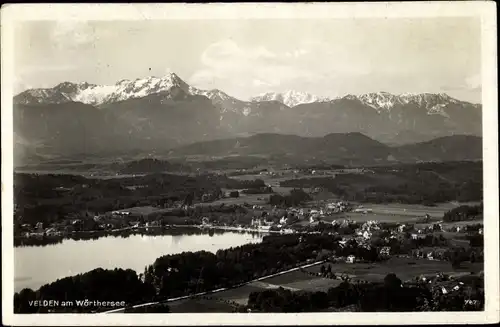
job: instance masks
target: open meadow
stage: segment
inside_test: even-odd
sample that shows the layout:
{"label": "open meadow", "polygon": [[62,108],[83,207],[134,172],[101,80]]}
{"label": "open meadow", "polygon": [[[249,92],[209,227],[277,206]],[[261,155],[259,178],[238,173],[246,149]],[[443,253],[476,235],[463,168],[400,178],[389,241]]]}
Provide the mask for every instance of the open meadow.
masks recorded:
{"label": "open meadow", "polygon": [[[441,272],[452,276],[456,276],[473,273],[477,273],[483,269],[483,263],[472,263],[465,262],[458,268],[452,268],[451,263],[446,261],[419,259],[399,257],[393,257],[385,262],[375,263],[331,263],[332,270],[336,275],[345,274],[350,276],[353,280],[378,281],[382,281],[387,274],[392,273],[396,274],[401,280],[406,281],[412,280],[418,276],[431,276]],[[305,270],[314,273],[320,272],[321,266],[313,266]]]}
{"label": "open meadow", "polygon": [[[321,291],[325,292],[332,287],[336,287],[342,283],[342,279],[325,278],[319,275],[322,265],[316,265],[304,269],[303,271],[297,270],[280,275],[253,282],[243,286],[200,297],[176,301],[169,303],[170,308],[172,313],[201,312],[233,312],[234,308],[247,304],[249,295],[253,292],[283,288],[294,292],[303,291]],[[324,263],[325,267],[331,264],[332,272],[337,276],[347,276],[353,281],[382,282],[388,274],[393,273],[404,282],[412,282],[419,276],[432,277],[439,273],[443,273],[456,278],[463,278],[483,271],[483,263],[477,263],[463,262],[459,268],[453,268],[449,262],[443,261],[398,257],[394,257],[384,262],[378,263]]]}

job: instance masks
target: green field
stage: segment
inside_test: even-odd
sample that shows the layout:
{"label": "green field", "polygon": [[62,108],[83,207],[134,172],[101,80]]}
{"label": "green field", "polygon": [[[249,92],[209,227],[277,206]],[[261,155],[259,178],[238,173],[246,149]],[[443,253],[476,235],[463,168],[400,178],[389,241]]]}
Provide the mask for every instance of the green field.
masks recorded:
{"label": "green field", "polygon": [[338,286],[342,281],[337,279],[332,279],[320,277],[319,276],[311,279],[298,281],[285,284],[279,286],[286,288],[290,288],[299,290],[314,291],[326,291],[330,288]]}
{"label": "green field", "polygon": [[362,208],[368,208],[372,210],[374,214],[396,215],[405,216],[424,217],[427,213],[432,217],[442,218],[443,214],[453,208],[457,207],[459,204],[450,203],[446,203],[438,204],[434,206],[430,206],[407,204],[400,204],[396,203],[386,204],[369,204],[365,203]]}
{"label": "green field", "polygon": [[296,270],[291,272],[273,277],[266,279],[263,280],[263,282],[270,284],[280,285],[284,285],[288,284],[303,281],[307,281],[316,278],[316,277],[306,274],[298,270]]}
{"label": "green field", "polygon": [[263,291],[267,289],[275,289],[281,287],[295,291],[307,290],[310,291],[325,291],[340,284],[341,280],[335,280],[324,278],[317,276],[312,276],[306,273],[298,271],[294,271],[289,273],[267,279],[256,281],[244,286],[214,294],[213,297],[220,301],[233,301],[239,304],[243,305],[247,304],[250,293],[258,291]]}
{"label": "green field", "polygon": [[[431,224],[435,223],[436,221],[441,220],[445,212],[462,204],[459,203],[445,203],[430,207],[422,205],[398,204],[375,204],[363,203],[362,208],[367,209],[371,209],[371,212],[364,214],[365,213],[348,212],[322,218],[322,220],[329,222],[340,219],[350,219],[359,222],[363,222],[371,220],[376,220],[382,222],[398,222],[415,223],[425,217],[428,213],[432,220]],[[474,221],[461,222],[453,223],[448,223],[455,225],[466,225],[481,222],[481,220]],[[430,224],[417,224],[422,227]],[[448,224],[447,223],[443,223],[443,227]],[[354,208],[359,207],[354,204]]]}
{"label": "green field", "polygon": [[148,215],[154,213],[167,212],[171,209],[156,208],[158,207],[148,206],[142,206],[138,207],[133,207],[121,210],[117,210],[117,211],[122,212],[130,212],[130,214],[137,215]]}
{"label": "green field", "polygon": [[219,293],[213,294],[213,296],[223,300],[233,301],[242,305],[246,305],[248,301],[248,297],[251,292],[261,291],[264,290],[262,287],[251,285],[253,284],[249,284],[244,286],[224,291]]}
{"label": "green field", "polygon": [[[413,279],[417,276],[424,275],[434,275],[441,272],[451,275],[455,275],[470,274],[470,272],[477,273],[483,269],[483,263],[477,263],[472,264],[468,263],[463,263],[461,267],[457,269],[452,269],[451,263],[444,261],[431,260],[394,257],[383,263],[339,263],[331,264],[333,272],[337,274],[347,274],[355,280],[378,281],[382,281],[387,274],[394,273],[403,281]],[[320,272],[321,266],[313,266],[305,270],[315,273]]]}
{"label": "green field", "polygon": [[236,198],[226,198],[220,199],[203,205],[210,205],[214,206],[223,204],[228,205],[242,205],[245,203],[252,205],[262,205],[266,204],[270,194],[240,194],[240,196]]}
{"label": "green field", "polygon": [[322,218],[323,221],[330,222],[334,220],[345,219],[349,219],[358,222],[364,222],[374,220],[381,222],[410,222],[415,221],[421,217],[415,217],[404,215],[392,215],[382,214],[368,213],[368,214],[348,212],[349,213],[344,213],[332,216]]}
{"label": "green field", "polygon": [[[318,265],[307,268],[303,271],[296,270],[289,273],[258,281],[253,282],[241,287],[224,291],[199,298],[176,301],[169,304],[172,312],[176,313],[205,312],[233,312],[234,306],[247,304],[250,293],[270,289],[276,289],[280,287],[294,291],[325,291],[342,283],[342,279],[331,279],[318,276],[322,265]],[[450,262],[394,257],[387,261],[380,263],[339,263],[331,264],[333,272],[337,275],[348,275],[353,281],[382,282],[387,274],[394,273],[403,281],[411,281],[418,276],[434,276],[440,272],[456,277],[466,276],[483,270],[483,263],[473,263],[463,262],[459,269],[452,269]]]}

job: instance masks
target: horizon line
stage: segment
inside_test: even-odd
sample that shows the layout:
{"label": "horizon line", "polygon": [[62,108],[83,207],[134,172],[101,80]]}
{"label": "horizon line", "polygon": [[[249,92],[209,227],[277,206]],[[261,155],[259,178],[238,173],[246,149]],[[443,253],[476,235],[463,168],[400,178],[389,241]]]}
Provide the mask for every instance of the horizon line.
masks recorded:
{"label": "horizon line", "polygon": [[305,91],[300,91],[296,89],[290,89],[283,91],[270,91],[262,92],[256,95],[252,96],[245,100],[238,97],[233,96],[218,88],[204,89],[197,87],[191,85],[174,72],[171,72],[161,76],[150,75],[131,79],[126,78],[118,80],[113,84],[97,84],[84,81],[85,82],[63,81],[58,83],[51,87],[37,87],[27,88],[13,95],[15,97],[27,91],[34,90],[45,90],[52,89],[62,84],[67,83],[75,84],[77,85],[86,84],[94,86],[114,86],[122,82],[128,81],[129,82],[154,78],[159,78],[159,79],[173,76],[179,78],[182,82],[186,83],[189,87],[197,89],[201,91],[220,91],[233,98],[245,102],[266,102],[264,101],[255,101],[254,98],[272,93],[282,95],[288,92],[296,92],[305,94],[319,98],[318,101],[312,101],[315,102],[321,102],[321,100],[331,101],[344,98],[351,95],[359,97],[360,96],[372,94],[380,94],[385,93],[394,96],[399,97],[407,95],[421,95],[426,94],[441,95],[445,95],[452,99],[472,104],[482,105],[482,102],[473,102],[466,100],[462,100],[451,96],[447,93],[442,91],[436,92],[427,91],[421,92],[415,92],[407,91],[400,93],[396,93],[384,91],[375,91],[359,93],[344,93],[343,95],[331,96],[320,96],[316,94]]}

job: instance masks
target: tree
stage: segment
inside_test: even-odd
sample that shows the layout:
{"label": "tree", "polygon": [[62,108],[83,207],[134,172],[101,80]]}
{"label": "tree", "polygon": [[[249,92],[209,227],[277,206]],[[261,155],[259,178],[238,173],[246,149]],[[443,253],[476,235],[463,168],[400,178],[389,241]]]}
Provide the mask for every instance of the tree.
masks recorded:
{"label": "tree", "polygon": [[456,269],[460,268],[460,267],[462,260],[461,256],[460,255],[457,251],[454,251],[452,255],[451,260],[452,268]]}
{"label": "tree", "polygon": [[391,289],[397,289],[401,287],[402,285],[402,281],[393,273],[389,273],[384,279],[384,284],[386,288]]}

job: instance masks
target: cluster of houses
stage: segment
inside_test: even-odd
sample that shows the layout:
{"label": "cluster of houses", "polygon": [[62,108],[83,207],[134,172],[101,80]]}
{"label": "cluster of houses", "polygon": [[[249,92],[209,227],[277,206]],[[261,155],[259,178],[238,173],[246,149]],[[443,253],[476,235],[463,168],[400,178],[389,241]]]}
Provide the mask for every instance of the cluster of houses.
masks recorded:
{"label": "cluster of houses", "polygon": [[26,237],[43,235],[45,232],[44,226],[42,222],[38,222],[35,226],[34,228],[29,224],[22,224],[20,227],[20,231],[22,235]]}
{"label": "cluster of houses", "polygon": [[366,222],[361,226],[361,227],[356,230],[356,234],[361,238],[365,240],[370,240],[373,234],[373,232],[381,229],[379,221],[371,220]]}
{"label": "cluster of houses", "polygon": [[411,254],[414,258],[424,259],[433,260],[444,260],[446,251],[446,249],[442,248],[437,248],[431,250],[417,249],[413,250]]}
{"label": "cluster of houses", "polygon": [[327,206],[325,206],[328,213],[339,213],[348,211],[350,207],[349,203],[345,201],[339,201],[337,202],[332,202],[325,205]]}
{"label": "cluster of houses", "polygon": [[481,224],[481,227],[468,225],[452,225],[444,229],[449,232],[464,233],[472,233],[476,232],[480,234],[481,236],[483,233],[483,228]]}
{"label": "cluster of houses", "polygon": [[294,170],[289,169],[274,171],[276,170],[265,170],[260,172],[259,175],[274,176],[284,176],[292,174],[319,175],[335,175],[334,172],[326,170],[320,170],[309,168],[305,169],[292,169]]}
{"label": "cluster of houses", "polygon": [[432,288],[432,292],[438,292],[444,295],[463,289],[465,286],[463,282],[457,281],[451,276],[446,275],[440,272],[433,276],[427,277],[423,276],[417,277],[417,281],[430,284],[434,284],[434,287]]}
{"label": "cluster of houses", "polygon": [[64,236],[70,234],[75,230],[71,222],[67,223],[55,223],[46,228],[42,222],[38,222],[34,228],[29,224],[21,224],[21,235],[28,238],[32,237],[53,236]]}
{"label": "cluster of houses", "polygon": [[161,221],[152,221],[142,222],[139,215],[126,210],[118,210],[103,214],[93,214],[86,212],[68,215],[64,221],[53,223],[46,227],[42,222],[38,222],[34,228],[28,224],[21,224],[20,229],[22,237],[39,237],[43,236],[58,237],[68,236],[74,232],[83,231],[108,230],[113,230],[126,228],[149,227],[156,227],[161,225]]}
{"label": "cluster of houses", "polygon": [[301,220],[308,219],[311,224],[318,222],[320,220],[326,216],[330,216],[331,215],[349,211],[350,210],[349,203],[344,201],[340,201],[338,202],[334,202],[328,203],[322,208],[317,209],[313,208],[312,209],[298,208],[289,208],[287,211],[288,214],[295,215]]}
{"label": "cluster of houses", "polygon": [[[389,258],[391,254],[390,249],[391,248],[387,246],[380,248],[379,253],[380,257],[385,258]],[[355,263],[356,261],[356,257],[353,255],[349,255],[346,259],[346,263]]]}
{"label": "cluster of houses", "polygon": [[334,226],[344,227],[348,227],[350,225],[354,224],[354,221],[350,219],[341,219],[337,220],[333,220],[331,224]]}
{"label": "cluster of houses", "polygon": [[251,221],[250,226],[253,228],[264,231],[269,231],[274,224],[274,222],[272,221],[261,218],[253,218]]}
{"label": "cluster of houses", "polygon": [[374,212],[372,211],[374,210],[370,208],[366,208],[362,205],[357,206],[359,207],[350,210],[351,212],[355,213],[359,213],[366,214]]}

